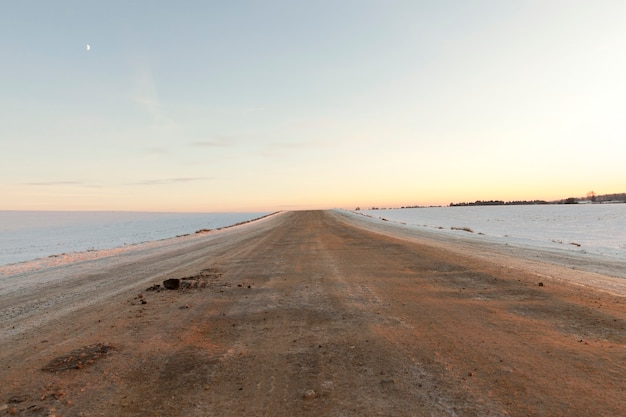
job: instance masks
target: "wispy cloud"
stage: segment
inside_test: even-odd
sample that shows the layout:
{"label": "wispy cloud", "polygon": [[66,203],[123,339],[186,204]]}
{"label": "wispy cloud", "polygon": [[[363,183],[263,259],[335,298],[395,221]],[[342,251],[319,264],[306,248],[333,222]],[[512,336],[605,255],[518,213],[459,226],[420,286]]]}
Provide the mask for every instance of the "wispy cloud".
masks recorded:
{"label": "wispy cloud", "polygon": [[162,118],[156,85],[151,71],[147,69],[143,69],[136,80],[135,90],[133,94],[133,101],[142,107],[147,111],[153,115],[157,119]]}
{"label": "wispy cloud", "polygon": [[61,186],[68,187],[76,187],[97,188],[101,188],[101,185],[90,184],[78,181],[42,181],[40,182],[28,182],[21,184],[26,186],[41,187],[57,187]]}
{"label": "wispy cloud", "polygon": [[199,148],[229,147],[236,146],[244,140],[244,137],[240,135],[220,135],[213,138],[205,140],[201,140],[189,143],[189,146]]}
{"label": "wispy cloud", "polygon": [[315,119],[307,119],[294,122],[290,123],[287,127],[289,128],[309,130],[312,129],[318,129],[327,128],[331,127],[336,124],[332,119],[324,118],[319,118]]}
{"label": "wispy cloud", "polygon": [[273,150],[283,150],[300,149],[304,149],[319,148],[324,147],[330,143],[322,141],[302,141],[298,142],[276,142],[268,144],[268,149]]}
{"label": "wispy cloud", "polygon": [[161,185],[176,184],[194,182],[210,180],[215,179],[212,177],[176,177],[174,178],[167,178],[153,179],[145,180],[127,184],[130,185],[146,185],[150,186],[155,185]]}
{"label": "wispy cloud", "polygon": [[320,140],[296,141],[283,141],[270,143],[261,150],[260,154],[267,157],[278,157],[293,152],[321,149],[326,149],[338,146],[339,145],[331,140],[318,139]]}
{"label": "wispy cloud", "polygon": [[75,181],[46,181],[42,182],[31,182],[23,183],[23,185],[36,186],[49,186],[70,185],[82,185],[82,183]]}
{"label": "wispy cloud", "polygon": [[167,149],[162,147],[148,147],[140,150],[140,156],[147,157],[160,156],[165,155],[169,153]]}
{"label": "wispy cloud", "polygon": [[[148,179],[136,182],[122,184],[118,183],[117,186],[123,185],[128,186],[148,186],[159,185],[178,184],[213,180],[213,177],[174,177],[170,178],[164,178]],[[40,187],[71,187],[94,188],[103,188],[103,186],[76,181],[43,181],[39,182],[33,182],[21,183],[25,186]]]}
{"label": "wispy cloud", "polygon": [[217,140],[209,140],[205,141],[198,141],[190,143],[189,146],[199,148],[207,148],[224,147],[228,147],[233,146],[233,144],[225,141]]}
{"label": "wispy cloud", "polygon": [[201,110],[208,112],[212,114],[227,115],[238,115],[245,116],[251,114],[262,112],[266,110],[265,108],[260,106],[252,107],[236,107],[214,106],[205,107]]}
{"label": "wispy cloud", "polygon": [[153,122],[160,126],[176,126],[175,122],[166,111],[163,106],[159,97],[157,83],[151,69],[147,66],[141,66],[138,70],[138,74],[135,83],[134,89],[131,96],[134,103],[152,118]]}

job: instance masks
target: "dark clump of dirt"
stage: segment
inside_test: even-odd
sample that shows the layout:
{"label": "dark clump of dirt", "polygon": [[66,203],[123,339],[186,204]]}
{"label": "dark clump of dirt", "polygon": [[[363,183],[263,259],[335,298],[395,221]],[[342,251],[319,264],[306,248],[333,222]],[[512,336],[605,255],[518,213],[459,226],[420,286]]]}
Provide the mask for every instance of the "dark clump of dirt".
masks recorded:
{"label": "dark clump of dirt", "polygon": [[180,282],[181,280],[177,278],[171,278],[163,281],[163,286],[167,289],[172,290],[176,290],[180,288]]}
{"label": "dark clump of dirt", "polygon": [[148,291],[153,291],[158,292],[166,290],[175,290],[198,289],[210,287],[215,287],[219,282],[223,272],[215,268],[209,268],[203,270],[196,275],[180,278],[171,278],[164,280],[162,284],[155,284],[145,290]]}
{"label": "dark clump of dirt", "polygon": [[42,368],[43,371],[54,372],[72,369],[79,369],[92,364],[97,360],[106,357],[109,353],[116,349],[111,345],[99,343],[90,345],[74,350],[67,355],[56,358]]}

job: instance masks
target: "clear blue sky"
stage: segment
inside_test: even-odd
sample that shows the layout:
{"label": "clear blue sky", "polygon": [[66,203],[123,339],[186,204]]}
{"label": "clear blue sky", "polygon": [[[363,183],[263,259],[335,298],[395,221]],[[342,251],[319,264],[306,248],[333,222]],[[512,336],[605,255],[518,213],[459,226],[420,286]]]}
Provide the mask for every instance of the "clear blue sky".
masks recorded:
{"label": "clear blue sky", "polygon": [[0,209],[234,211],[446,203],[478,199],[548,199],[626,191],[626,2],[622,1],[281,1],[23,1],[2,2],[0,11]]}

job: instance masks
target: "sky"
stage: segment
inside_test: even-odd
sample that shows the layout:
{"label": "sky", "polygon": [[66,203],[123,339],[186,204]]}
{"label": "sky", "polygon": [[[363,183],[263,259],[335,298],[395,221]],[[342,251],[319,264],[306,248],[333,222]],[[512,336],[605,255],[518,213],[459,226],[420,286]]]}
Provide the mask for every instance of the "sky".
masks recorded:
{"label": "sky", "polygon": [[626,191],[626,2],[598,0],[432,1],[357,0],[273,1],[48,1],[22,0],[0,4],[0,210],[264,211],[325,208],[448,204],[462,201],[491,200],[556,199]]}

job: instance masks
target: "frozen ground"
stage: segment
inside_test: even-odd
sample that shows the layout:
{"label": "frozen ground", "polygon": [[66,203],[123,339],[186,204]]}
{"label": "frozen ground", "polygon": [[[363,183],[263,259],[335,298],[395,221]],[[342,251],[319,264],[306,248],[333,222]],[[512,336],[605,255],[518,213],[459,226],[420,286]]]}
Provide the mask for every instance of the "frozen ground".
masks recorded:
{"label": "frozen ground", "polygon": [[53,256],[61,257],[80,252],[92,252],[100,250],[108,250],[138,243],[174,237],[181,235],[190,234],[202,229],[215,229],[258,218],[269,213],[176,213],[116,212],[68,212],[0,211],[0,266]]}
{"label": "frozen ground", "polygon": [[[594,247],[590,250],[577,246],[516,237],[505,237],[469,232],[442,226],[418,226],[385,217],[389,212],[401,212],[405,210],[375,210],[376,218],[363,212],[341,211],[342,215],[351,223],[373,232],[422,244],[426,247],[435,247],[449,253],[457,253],[461,258],[468,257],[479,259],[498,264],[504,269],[524,270],[536,275],[539,282],[545,279],[567,282],[603,290],[615,295],[626,296],[626,256],[618,250],[604,250],[600,247]],[[445,217],[438,218],[443,223],[452,221]],[[408,220],[410,211],[425,209],[411,209],[403,219]],[[536,236],[545,235],[547,231],[538,231]]]}
{"label": "frozen ground", "polygon": [[434,231],[454,235],[463,235],[483,241],[487,240],[506,244],[547,249],[554,249],[583,254],[590,254],[622,260],[626,260],[626,204],[582,204],[575,205],[484,206],[370,210],[363,210],[358,213],[376,218],[399,223],[411,228]]}

